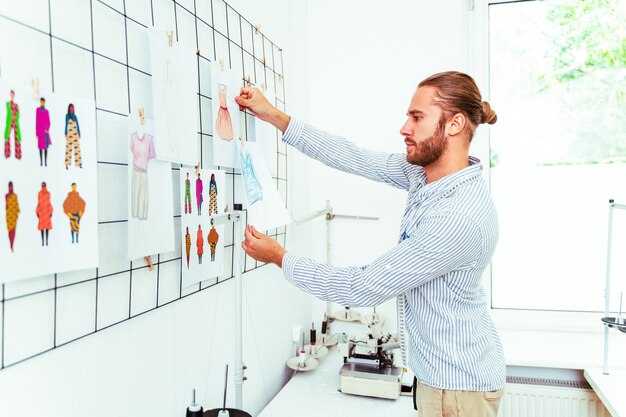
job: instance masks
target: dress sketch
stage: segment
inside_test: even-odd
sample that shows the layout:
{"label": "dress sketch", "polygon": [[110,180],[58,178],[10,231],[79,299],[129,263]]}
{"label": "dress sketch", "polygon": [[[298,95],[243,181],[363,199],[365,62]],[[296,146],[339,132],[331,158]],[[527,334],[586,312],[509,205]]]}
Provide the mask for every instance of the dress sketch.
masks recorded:
{"label": "dress sketch", "polygon": [[219,240],[219,235],[216,230],[215,227],[212,227],[208,235],[207,241],[208,241],[210,247],[211,257],[211,261],[214,262],[215,260],[216,250],[217,244]]}
{"label": "dress sketch", "polygon": [[80,196],[76,189],[76,183],[71,184],[72,191],[68,193],[67,197],[63,204],[63,208],[64,212],[68,217],[70,221],[70,226],[72,239],[72,243],[79,243],[80,221],[84,214],[86,203]]}
{"label": "dress sketch", "polygon": [[148,219],[149,207],[149,187],[148,172],[149,160],[156,157],[152,136],[145,133],[140,137],[136,131],[131,137],[130,149],[133,155],[133,172],[131,184],[131,207],[132,217],[144,220]]}
{"label": "dress sketch", "polygon": [[22,156],[21,151],[21,137],[19,119],[20,114],[19,109],[19,105],[14,101],[15,97],[15,93],[12,89],[10,92],[10,101],[6,102],[6,118],[4,138],[5,142],[4,152],[5,158],[9,158],[11,154],[10,137],[11,132],[13,132],[13,138],[15,150],[15,158],[19,160]]}
{"label": "dress sketch", "polygon": [[71,165],[72,155],[72,150],[74,155],[75,166],[82,168],[82,164],[80,142],[81,134],[78,120],[75,112],[74,105],[70,103],[68,106],[68,111],[65,118],[65,132],[66,140],[65,163],[66,170]]}
{"label": "dress sketch", "polygon": [[16,232],[17,221],[19,216],[20,210],[17,194],[14,193],[13,184],[12,182],[8,182],[8,192],[5,196],[6,210],[6,222],[11,252],[15,251],[14,250],[14,244]]}
{"label": "dress sketch", "polygon": [[191,244],[191,238],[188,227],[186,227],[185,241],[186,259],[187,265],[187,269],[189,269],[190,254]]}
{"label": "dress sketch", "polygon": [[263,199],[262,191],[262,187],[257,177],[253,164],[252,155],[243,146],[239,146],[239,156],[241,165],[242,175],[248,202],[251,205]]}
{"label": "dress sketch", "polygon": [[40,100],[40,106],[36,110],[36,134],[40,159],[40,166],[47,166],[48,147],[52,144],[49,131],[51,126],[49,112],[45,106],[45,98],[41,97]]}
{"label": "dress sketch", "polygon": [[215,178],[215,174],[211,174],[211,178],[209,186],[209,196],[210,200],[209,205],[209,215],[216,214],[218,214],[217,197],[217,186]]}
{"label": "dress sketch", "polygon": [[199,217],[201,214],[201,206],[203,202],[203,183],[200,177],[200,173],[198,171],[196,182],[196,198],[198,213]]}
{"label": "dress sketch", "polygon": [[202,256],[204,252],[203,248],[204,240],[203,236],[203,232],[200,225],[198,227],[196,244],[197,248],[198,262],[201,266],[202,262]]}
{"label": "dress sketch", "polygon": [[220,138],[226,141],[231,141],[234,137],[232,122],[230,114],[227,105],[227,86],[223,84],[218,84],[219,96],[219,107],[216,124],[216,130]]}
{"label": "dress sketch", "polygon": [[41,240],[42,246],[48,246],[48,242],[49,232],[52,228],[52,220],[53,208],[51,204],[51,196],[46,183],[42,182],[40,190],[38,194],[38,201],[36,209],[36,214],[38,218],[38,229],[41,234]]}
{"label": "dress sketch", "polygon": [[190,189],[190,185],[189,174],[187,171],[186,175],[185,186],[185,194],[184,199],[185,199],[184,203],[185,207],[185,214],[189,213],[190,215],[192,212],[191,200]]}

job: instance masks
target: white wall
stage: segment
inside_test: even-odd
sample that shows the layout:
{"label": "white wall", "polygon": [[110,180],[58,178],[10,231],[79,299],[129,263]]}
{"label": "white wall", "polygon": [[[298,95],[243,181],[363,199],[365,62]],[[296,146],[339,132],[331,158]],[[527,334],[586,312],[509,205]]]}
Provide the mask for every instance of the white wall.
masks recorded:
{"label": "white wall", "polygon": [[[310,118],[305,119],[321,128],[346,137],[363,147],[390,152],[404,152],[403,139],[399,133],[412,95],[419,81],[434,73],[447,70],[468,71],[467,6],[465,2],[454,0],[428,2],[393,0],[382,3],[366,3],[356,0],[341,1],[317,0],[309,3],[309,40]],[[365,265],[396,244],[399,236],[399,227],[407,193],[387,186],[332,170],[313,162],[310,178],[310,196],[312,208],[321,208],[328,198],[337,213],[379,216],[381,221],[371,222],[335,220],[332,226],[332,263],[338,265]],[[325,260],[324,238],[324,220],[317,220],[313,228],[314,258]],[[395,327],[395,300],[385,303],[383,311],[392,318]],[[317,322],[325,310],[322,303],[314,303],[314,317]]]}
{"label": "white wall", "polygon": [[[27,361],[0,371],[0,416],[42,416],[181,416],[190,400],[192,387],[197,388],[197,401],[207,408],[215,408],[221,403],[224,364],[233,364],[233,311],[234,281],[231,280]],[[278,268],[267,266],[244,275],[244,361],[248,367],[246,373],[248,380],[244,385],[244,409],[256,415],[286,381],[290,374],[283,364],[291,354],[291,329],[294,324],[306,324],[310,319],[310,299],[285,282]],[[235,0],[228,3],[255,24],[260,23],[263,31],[274,42],[285,50],[285,79],[287,91],[286,103],[289,109],[307,117],[306,46],[307,9],[305,1],[265,0],[261,9],[259,2]],[[19,5],[8,0],[1,0],[0,14],[8,14],[19,20],[29,20],[32,14],[17,10]],[[234,406],[234,388],[231,370],[229,405]],[[49,84],[49,61],[47,71],[41,75],[42,88]],[[47,19],[40,19],[33,25],[47,29]],[[27,82],[32,75],[25,72],[19,82]],[[111,0],[110,5],[121,8],[123,2]],[[194,1],[180,1],[188,8]],[[88,30],[89,21],[78,22]],[[296,243],[290,234],[288,244]],[[128,5],[140,7],[134,0]],[[67,7],[66,12],[71,15],[73,8]],[[44,58],[48,51],[44,48],[41,53]],[[26,287],[39,285],[27,282]],[[34,59],[32,68],[39,64]]]}

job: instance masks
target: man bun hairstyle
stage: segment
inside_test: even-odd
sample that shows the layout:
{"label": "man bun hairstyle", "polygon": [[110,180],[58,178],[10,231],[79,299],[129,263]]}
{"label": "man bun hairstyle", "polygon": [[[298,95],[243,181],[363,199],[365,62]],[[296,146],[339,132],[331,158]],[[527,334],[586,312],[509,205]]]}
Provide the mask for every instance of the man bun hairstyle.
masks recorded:
{"label": "man bun hairstyle", "polygon": [[470,141],[471,140],[477,126],[484,123],[493,124],[497,121],[497,115],[488,102],[483,101],[477,85],[473,78],[467,74],[456,71],[448,71],[435,74],[427,78],[420,82],[418,87],[424,87],[428,86],[436,89],[434,100],[443,110],[443,118],[448,119],[458,113],[464,114],[469,122],[465,128],[468,129]]}

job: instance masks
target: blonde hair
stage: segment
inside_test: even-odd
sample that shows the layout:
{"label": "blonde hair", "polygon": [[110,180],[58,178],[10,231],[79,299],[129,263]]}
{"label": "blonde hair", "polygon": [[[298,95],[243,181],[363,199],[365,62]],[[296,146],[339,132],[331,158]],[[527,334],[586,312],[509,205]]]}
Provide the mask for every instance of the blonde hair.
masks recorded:
{"label": "blonde hair", "polygon": [[484,123],[493,124],[497,122],[497,115],[488,102],[483,101],[479,90],[473,78],[464,73],[453,71],[448,71],[435,74],[427,78],[420,82],[418,87],[423,87],[430,86],[436,89],[434,100],[443,110],[443,117],[449,118],[458,113],[464,114],[469,122],[467,128],[469,132],[469,138],[471,140],[477,126]]}

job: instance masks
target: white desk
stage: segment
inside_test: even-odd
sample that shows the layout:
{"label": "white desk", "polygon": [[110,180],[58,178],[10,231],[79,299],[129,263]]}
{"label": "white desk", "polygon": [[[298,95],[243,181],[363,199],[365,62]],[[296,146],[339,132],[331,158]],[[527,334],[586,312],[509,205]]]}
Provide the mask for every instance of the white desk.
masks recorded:
{"label": "white desk", "polygon": [[626,370],[610,370],[610,375],[604,375],[601,368],[587,368],[583,370],[585,377],[605,406],[613,417],[626,417],[626,396],[624,392],[626,385]]}
{"label": "white desk", "polygon": [[327,356],[320,359],[320,365],[312,371],[297,373],[262,411],[257,417],[285,417],[289,416],[306,417],[360,416],[358,417],[405,416],[416,417],[417,413],[413,408],[412,397],[402,396],[397,400],[390,400],[356,396],[339,393],[340,381],[339,372],[344,362],[334,346]]}

